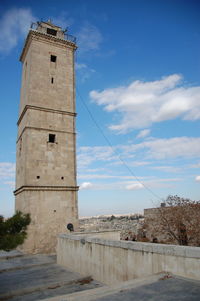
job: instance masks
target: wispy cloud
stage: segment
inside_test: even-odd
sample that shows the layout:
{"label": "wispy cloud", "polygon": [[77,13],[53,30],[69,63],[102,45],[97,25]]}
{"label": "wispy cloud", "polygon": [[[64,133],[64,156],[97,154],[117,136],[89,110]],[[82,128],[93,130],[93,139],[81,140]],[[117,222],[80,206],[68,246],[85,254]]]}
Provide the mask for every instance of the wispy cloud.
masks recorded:
{"label": "wispy cloud", "polygon": [[200,182],[200,175],[198,176],[196,176],[195,180],[198,182]]}
{"label": "wispy cloud", "polygon": [[124,150],[128,153],[135,152],[143,150],[144,152],[144,157],[147,158],[161,159],[174,158],[199,158],[200,156],[200,138],[192,137],[173,137],[175,138],[163,139],[157,139],[155,138],[151,140],[142,142],[143,143],[134,144],[126,146],[123,146]]}
{"label": "wispy cloud", "polygon": [[151,124],[177,118],[181,118],[184,120],[195,120],[200,119],[200,86],[192,87],[187,87],[182,84],[182,76],[178,74],[173,74],[156,81],[148,82],[143,82],[138,80],[133,82],[129,85],[101,91],[91,91],[90,94],[91,99],[99,105],[104,106],[105,110],[109,112],[118,111],[121,115],[121,121],[117,124],[111,124],[110,129],[120,133],[124,133],[133,129],[143,128],[151,125]]}
{"label": "wispy cloud", "polygon": [[51,18],[53,23],[58,26],[59,26],[63,29],[68,29],[68,27],[72,25],[74,23],[74,19],[71,17],[70,17],[68,13],[64,11],[62,11],[60,15],[56,17],[53,17]]}
{"label": "wispy cloud", "polygon": [[89,182],[84,182],[80,185],[80,189],[83,190],[87,189],[98,190],[122,190],[127,191],[125,190],[130,190],[134,191],[144,189],[146,185],[147,186],[152,189],[155,188],[162,188],[171,187],[169,188],[176,186],[176,183],[181,181],[184,179],[180,178],[153,178],[155,179],[143,180],[140,182],[133,180],[129,181],[103,182],[102,181],[97,183],[97,182],[93,183]]}
{"label": "wispy cloud", "polygon": [[143,138],[149,135],[150,133],[150,129],[143,129],[145,130],[141,130],[136,137],[137,138]]}
{"label": "wispy cloud", "polygon": [[[126,178],[126,180],[131,179],[135,179],[135,177],[134,176],[118,175],[102,174],[90,174],[84,173],[77,176],[79,177],[77,178],[82,179],[121,179],[125,180]],[[138,178],[142,179],[145,177],[139,177]]]}
{"label": "wispy cloud", "polygon": [[[147,140],[140,143],[130,143],[126,145],[118,145],[111,148],[108,146],[97,146],[91,147],[87,146],[78,148],[78,168],[85,168],[93,163],[104,162],[104,169],[106,164],[110,164],[112,166],[122,165],[123,163],[115,152],[116,151],[124,161],[128,163],[129,166],[143,166],[151,164],[151,168],[153,168],[167,172],[167,170],[170,172],[178,172],[179,166],[174,168],[172,164],[168,166],[164,165],[154,167],[155,162],[151,160],[176,159],[182,158],[181,159],[200,158],[200,138],[196,137],[188,137],[160,138],[153,138],[153,137],[149,140]],[[135,156],[136,160],[132,160]],[[143,158],[140,160],[137,158]]]}
{"label": "wispy cloud", "polygon": [[176,173],[181,172],[181,168],[180,167],[168,166],[153,166],[155,167],[150,167],[155,170],[162,171],[169,173]]}
{"label": "wispy cloud", "polygon": [[15,181],[6,181],[2,183],[8,185],[13,189],[15,188]]}
{"label": "wispy cloud", "polygon": [[95,70],[89,67],[84,63],[76,63],[75,68],[76,66],[77,74],[80,78],[81,82],[84,82],[90,78],[95,72]]}
{"label": "wispy cloud", "polygon": [[133,183],[135,184],[130,184],[125,187],[127,190],[137,190],[142,189],[145,187],[140,183]]}
{"label": "wispy cloud", "polygon": [[80,186],[80,188],[78,189],[82,190],[91,189],[93,185],[91,182],[83,182]]}
{"label": "wispy cloud", "polygon": [[85,25],[81,27],[80,31],[76,34],[78,42],[79,50],[81,53],[85,53],[89,51],[91,51],[98,50],[103,39],[102,35],[98,28],[95,26],[89,23],[86,23]]}
{"label": "wispy cloud", "polygon": [[5,53],[7,53],[13,49],[17,44],[19,40],[25,36],[27,32],[30,27],[31,23],[35,21],[35,18],[32,13],[31,9],[25,8],[13,8],[9,10],[1,17],[0,22],[1,33],[0,38],[0,52]]}
{"label": "wispy cloud", "polygon": [[115,155],[114,157],[114,152],[110,147],[104,146],[98,146],[92,147],[86,146],[88,147],[80,147],[78,151],[78,157],[77,155],[78,161],[78,166],[81,167],[87,166],[93,162],[102,161],[110,161],[115,159],[116,157]]}
{"label": "wispy cloud", "polygon": [[15,177],[15,163],[7,162],[0,162],[0,179],[7,180],[7,179],[11,179]]}
{"label": "wispy cloud", "polygon": [[195,163],[197,164],[193,164],[189,165],[189,168],[200,168],[200,162]]}

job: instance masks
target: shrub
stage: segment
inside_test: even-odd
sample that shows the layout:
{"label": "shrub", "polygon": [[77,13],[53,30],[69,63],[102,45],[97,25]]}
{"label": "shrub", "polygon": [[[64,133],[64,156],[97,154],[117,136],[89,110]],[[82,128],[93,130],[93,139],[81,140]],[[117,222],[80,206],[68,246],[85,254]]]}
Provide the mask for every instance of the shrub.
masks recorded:
{"label": "shrub", "polygon": [[30,223],[31,219],[29,214],[23,214],[22,212],[18,211],[10,218],[6,219],[5,220],[3,216],[0,216],[0,250],[10,251],[10,250],[14,249],[19,245],[23,244],[24,241],[27,236],[27,227]]}

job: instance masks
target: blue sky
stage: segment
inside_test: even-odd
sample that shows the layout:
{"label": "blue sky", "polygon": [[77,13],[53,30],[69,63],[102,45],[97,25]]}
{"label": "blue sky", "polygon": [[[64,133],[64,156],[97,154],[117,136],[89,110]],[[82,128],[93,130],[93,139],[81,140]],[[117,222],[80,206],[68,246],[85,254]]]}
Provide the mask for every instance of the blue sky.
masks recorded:
{"label": "blue sky", "polygon": [[[20,95],[21,66],[18,60],[31,21],[51,18],[55,24],[69,29],[69,33],[77,37],[78,49],[76,53],[76,83],[79,95],[77,93],[77,146],[79,197],[79,216],[87,216],[101,214],[116,214],[134,212],[142,212],[144,208],[155,206],[170,193],[198,200],[200,199],[200,53],[200,1],[168,0],[153,1],[143,0],[50,1],[2,1],[0,5],[0,68],[1,92],[0,96],[1,106],[0,117],[1,137],[0,168],[0,213],[9,217],[14,211],[14,200],[13,193],[15,177],[15,152],[17,129],[16,125]],[[79,94],[87,105],[94,118],[111,144],[111,148],[96,126],[82,103]]]}

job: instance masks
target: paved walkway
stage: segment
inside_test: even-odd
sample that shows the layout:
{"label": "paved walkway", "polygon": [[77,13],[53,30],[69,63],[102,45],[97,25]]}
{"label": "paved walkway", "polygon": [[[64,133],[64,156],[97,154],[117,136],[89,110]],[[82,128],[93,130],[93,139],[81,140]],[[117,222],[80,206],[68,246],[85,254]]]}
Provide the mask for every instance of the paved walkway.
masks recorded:
{"label": "paved walkway", "polygon": [[130,300],[139,301],[196,301],[200,301],[200,282],[198,283],[195,281],[186,280],[182,279],[172,278],[168,279],[161,281],[161,280],[151,284],[142,286],[135,289],[123,290],[116,294],[111,295],[96,299],[96,300],[101,301],[132,301]]}
{"label": "paved walkway", "polygon": [[186,279],[167,274],[157,274],[150,276],[144,278],[136,279],[110,286],[97,288],[92,290],[59,296],[52,298],[48,298],[43,301],[90,301],[94,300],[99,301],[200,301],[200,281]]}
{"label": "paved walkway", "polygon": [[14,252],[11,254],[1,254],[0,259],[0,300],[25,301],[34,301],[38,300],[51,301],[88,301],[92,300],[103,301],[161,301],[200,301],[200,281],[186,279],[166,274],[158,274],[139,279],[134,279],[130,281],[121,283],[111,286],[103,286],[98,282],[93,280],[90,276],[84,277],[77,273],[72,272],[56,264],[56,260],[55,256],[49,255],[24,255]]}
{"label": "paved walkway", "polygon": [[31,301],[75,292],[87,289],[95,288],[101,286],[101,284],[95,281],[88,275],[88,277],[84,277],[77,273],[71,272],[55,263],[57,257],[48,255],[23,255],[14,253],[12,257],[12,254],[1,256],[0,265],[0,300],[8,300],[12,298],[12,301],[22,300],[25,301]]}

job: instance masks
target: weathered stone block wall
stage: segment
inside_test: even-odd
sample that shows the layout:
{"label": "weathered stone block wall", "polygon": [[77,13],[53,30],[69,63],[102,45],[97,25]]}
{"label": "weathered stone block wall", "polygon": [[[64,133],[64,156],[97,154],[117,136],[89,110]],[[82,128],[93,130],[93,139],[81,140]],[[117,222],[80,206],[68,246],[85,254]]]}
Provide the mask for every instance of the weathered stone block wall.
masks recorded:
{"label": "weathered stone block wall", "polygon": [[180,246],[166,245],[146,243],[136,242],[114,241],[92,237],[91,236],[79,233],[81,234],[65,234],[59,235],[57,250],[57,262],[62,265],[74,271],[81,273],[82,275],[86,275],[90,274],[95,279],[109,285],[161,272],[169,272],[184,277],[200,280],[200,248]]}
{"label": "weathered stone block wall", "polygon": [[62,30],[55,26],[55,30],[59,31],[57,37],[47,34],[46,27],[54,25],[48,23],[40,22],[39,30],[30,30],[25,43],[20,59],[23,64],[21,92],[18,127],[16,171],[15,209],[31,215],[31,223],[28,229],[28,237],[23,245],[23,251],[29,253],[50,253],[55,252],[56,242],[56,236],[61,232],[66,231],[66,225],[71,222],[76,230],[78,226],[78,217],[77,194],[78,189],[76,181],[76,166],[75,97],[74,54],[77,46],[73,43],[64,39],[64,34]]}
{"label": "weathered stone block wall", "polygon": [[78,226],[78,222],[77,199],[74,193],[70,191],[46,191],[28,190],[22,192],[16,196],[16,205],[17,209],[25,213],[31,213],[31,223],[28,228],[28,235],[23,245],[23,249],[28,253],[55,253],[56,249],[56,245],[57,237],[58,233],[68,232],[66,226],[68,223],[72,223],[77,231]]}

